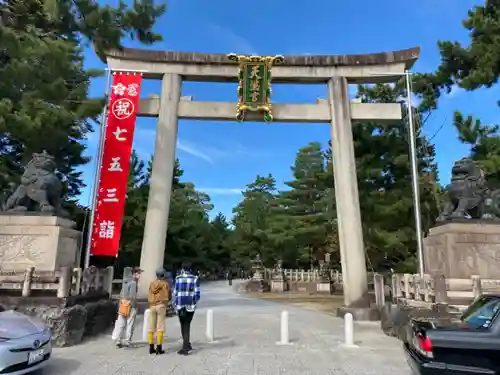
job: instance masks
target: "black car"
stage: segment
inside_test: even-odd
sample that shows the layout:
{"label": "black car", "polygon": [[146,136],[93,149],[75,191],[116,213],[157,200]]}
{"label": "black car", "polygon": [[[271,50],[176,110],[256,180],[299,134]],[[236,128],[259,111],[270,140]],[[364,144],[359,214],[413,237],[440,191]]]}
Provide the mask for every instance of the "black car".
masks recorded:
{"label": "black car", "polygon": [[413,373],[419,375],[464,375],[472,374],[477,375],[500,374],[500,295],[487,295],[479,298],[471,304],[456,323],[450,325],[442,326],[432,321],[425,321],[412,320],[408,328],[408,332],[404,341],[404,351]]}

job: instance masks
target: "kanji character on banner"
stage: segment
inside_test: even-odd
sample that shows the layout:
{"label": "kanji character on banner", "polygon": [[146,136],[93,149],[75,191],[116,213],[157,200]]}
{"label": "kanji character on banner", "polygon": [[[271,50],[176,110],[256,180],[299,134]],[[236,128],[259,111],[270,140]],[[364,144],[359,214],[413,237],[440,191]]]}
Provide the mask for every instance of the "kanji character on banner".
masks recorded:
{"label": "kanji character on banner", "polygon": [[112,221],[104,220],[100,222],[99,227],[100,228],[99,233],[99,237],[102,238],[111,239],[114,237],[115,229],[115,223]]}
{"label": "kanji character on banner", "polygon": [[119,127],[117,127],[115,131],[112,134],[115,136],[116,140],[121,141],[125,141],[128,139],[126,138],[121,136],[122,132],[123,134],[127,133],[127,129],[123,129]]}
{"label": "kanji character on banner", "polygon": [[117,202],[119,201],[117,197],[117,189],[115,188],[111,188],[109,189],[105,189],[105,198],[102,199],[103,202]]}
{"label": "kanji character on banner", "polygon": [[122,83],[118,83],[117,85],[112,86],[113,91],[113,95],[114,94],[118,96],[123,96],[125,93],[127,89],[127,87],[123,84]]}
{"label": "kanji character on banner", "polygon": [[134,97],[139,95],[139,85],[137,84],[130,84],[129,86],[128,84],[127,90],[128,96]]}
{"label": "kanji character on banner", "polygon": [[111,172],[121,172],[124,170],[121,168],[120,161],[121,157],[114,157],[110,159],[112,160],[109,164],[109,166],[107,170]]}
{"label": "kanji character on banner", "polygon": [[134,112],[135,107],[131,100],[126,98],[122,98],[115,101],[112,107],[112,112],[115,118],[121,120],[123,120],[129,118]]}

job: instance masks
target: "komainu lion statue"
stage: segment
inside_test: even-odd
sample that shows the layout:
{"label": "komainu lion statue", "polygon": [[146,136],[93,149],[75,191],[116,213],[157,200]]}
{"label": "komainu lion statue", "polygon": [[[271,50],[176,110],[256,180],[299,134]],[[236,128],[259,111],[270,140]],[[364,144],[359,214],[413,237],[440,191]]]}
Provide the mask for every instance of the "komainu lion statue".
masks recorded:
{"label": "komainu lion statue", "polygon": [[25,170],[21,178],[21,183],[10,197],[6,201],[2,211],[11,214],[21,214],[29,212],[34,212],[46,215],[53,215],[66,217],[70,216],[61,206],[62,183],[55,173],[56,167],[54,157],[49,154],[45,150],[41,153],[34,153],[30,162],[26,165]]}
{"label": "komainu lion statue", "polygon": [[499,211],[498,209],[500,201],[498,191],[490,192],[487,187],[487,182],[484,173],[476,163],[471,158],[463,158],[454,163],[451,175],[451,183],[446,189],[449,201],[436,221],[441,222],[455,220],[480,219],[487,220],[497,220]]}

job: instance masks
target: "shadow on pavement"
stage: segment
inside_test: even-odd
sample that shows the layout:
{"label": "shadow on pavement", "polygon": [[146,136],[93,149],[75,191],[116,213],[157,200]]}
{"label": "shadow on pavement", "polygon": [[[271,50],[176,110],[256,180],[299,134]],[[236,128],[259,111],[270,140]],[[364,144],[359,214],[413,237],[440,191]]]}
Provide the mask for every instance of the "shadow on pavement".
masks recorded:
{"label": "shadow on pavement", "polygon": [[235,346],[235,341],[230,338],[223,337],[219,338],[216,338],[216,341],[212,343],[204,342],[193,342],[193,355],[194,355],[198,352],[202,351],[206,349],[215,349],[233,347]]}
{"label": "shadow on pavement", "polygon": [[55,356],[50,359],[46,367],[40,370],[39,375],[49,375],[53,373],[63,373],[70,374],[74,372],[81,366],[81,362],[77,360],[64,358],[59,358]]}
{"label": "shadow on pavement", "polygon": [[201,308],[224,307],[243,307],[269,305],[275,304],[275,301],[261,300],[255,298],[242,296],[239,298],[224,298],[226,299],[218,298],[211,298],[204,301],[200,301],[199,306]]}
{"label": "shadow on pavement", "polygon": [[[135,343],[134,341],[130,347],[124,347],[123,350],[132,350],[138,348],[150,347],[148,343],[143,341],[136,341]],[[176,338],[171,336],[170,338],[165,338],[163,341],[163,345],[168,345],[177,343],[181,341],[181,339],[180,338]],[[156,339],[153,344],[156,345]]]}
{"label": "shadow on pavement", "polygon": [[216,335],[215,340],[215,341],[220,342],[229,340],[232,338],[229,336],[223,336],[217,337]]}

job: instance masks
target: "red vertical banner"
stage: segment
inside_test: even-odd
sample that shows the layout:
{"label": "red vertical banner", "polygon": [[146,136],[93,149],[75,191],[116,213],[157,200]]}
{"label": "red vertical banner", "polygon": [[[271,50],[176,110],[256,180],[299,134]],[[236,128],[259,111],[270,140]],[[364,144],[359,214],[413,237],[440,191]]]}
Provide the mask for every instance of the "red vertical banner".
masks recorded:
{"label": "red vertical banner", "polygon": [[108,111],[97,190],[97,197],[94,208],[94,216],[91,240],[90,253],[95,256],[117,256],[119,247],[126,197],[126,192],[130,167],[130,162],[135,124],[139,103],[142,75],[133,73],[114,73]]}

